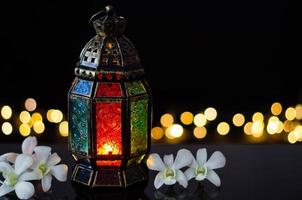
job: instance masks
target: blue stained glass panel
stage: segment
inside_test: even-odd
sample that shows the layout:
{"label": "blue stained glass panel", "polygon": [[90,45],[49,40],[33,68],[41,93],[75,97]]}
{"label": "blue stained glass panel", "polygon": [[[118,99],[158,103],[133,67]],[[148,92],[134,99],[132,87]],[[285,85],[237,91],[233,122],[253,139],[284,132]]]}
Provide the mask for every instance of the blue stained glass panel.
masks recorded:
{"label": "blue stained glass panel", "polygon": [[79,94],[81,95],[90,96],[92,89],[93,83],[94,82],[85,80],[79,79],[78,78],[77,84],[76,82],[75,86],[73,90],[73,93]]}

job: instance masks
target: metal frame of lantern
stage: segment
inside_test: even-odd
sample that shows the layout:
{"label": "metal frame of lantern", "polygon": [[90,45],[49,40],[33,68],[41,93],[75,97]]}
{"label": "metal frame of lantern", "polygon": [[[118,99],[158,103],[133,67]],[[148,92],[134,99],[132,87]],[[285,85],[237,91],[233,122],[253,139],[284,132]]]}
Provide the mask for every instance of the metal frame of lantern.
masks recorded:
{"label": "metal frame of lantern", "polygon": [[[73,182],[92,187],[126,187],[133,184],[138,183],[147,179],[147,172],[144,165],[141,161],[149,151],[151,141],[150,132],[152,120],[152,104],[150,87],[144,77],[144,71],[140,63],[138,55],[134,46],[122,33],[124,28],[125,22],[124,18],[116,16],[111,6],[107,6],[105,11],[96,14],[92,19],[97,35],[88,42],[82,51],[80,56],[80,60],[75,69],[76,78],[68,94],[69,144],[69,148],[76,162],[73,172],[72,177]],[[99,14],[105,12],[106,15],[96,20],[94,20]]]}

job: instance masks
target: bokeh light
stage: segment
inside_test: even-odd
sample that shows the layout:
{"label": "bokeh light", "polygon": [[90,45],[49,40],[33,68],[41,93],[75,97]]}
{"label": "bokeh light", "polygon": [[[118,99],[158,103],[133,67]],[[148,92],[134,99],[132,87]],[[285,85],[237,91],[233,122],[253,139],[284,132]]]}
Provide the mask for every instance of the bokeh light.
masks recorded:
{"label": "bokeh light", "polygon": [[35,110],[37,106],[37,104],[35,100],[36,99],[30,98],[28,98],[27,100],[26,98],[25,105],[26,110],[31,112]]}
{"label": "bokeh light", "polygon": [[56,109],[54,110],[50,113],[50,122],[56,123],[60,123],[63,119],[63,113],[59,110]]}
{"label": "bokeh light", "polygon": [[207,121],[207,120],[204,114],[200,113],[196,115],[195,114],[194,120],[194,124],[199,127],[202,127],[206,125]]}
{"label": "bokeh light", "polygon": [[19,130],[20,134],[25,137],[28,137],[26,136],[30,135],[31,130],[29,125],[24,123],[20,125]]}
{"label": "bokeh light", "polygon": [[287,108],[285,112],[285,116],[287,120],[294,120],[296,117],[296,112],[295,108],[291,107]]}
{"label": "bokeh light", "polygon": [[33,124],[33,130],[38,134],[40,134],[44,132],[45,128],[45,126],[43,122],[41,121],[35,121]]}
{"label": "bokeh light", "polygon": [[67,121],[62,121],[59,126],[59,131],[61,136],[66,137],[67,137],[69,132],[68,123]]}
{"label": "bokeh light", "polygon": [[188,125],[192,124],[194,117],[194,116],[191,112],[187,111],[185,112],[183,112],[180,117],[181,122],[186,125]]}
{"label": "bokeh light", "polygon": [[8,122],[4,122],[2,125],[2,132],[6,135],[10,135],[12,133],[13,129],[12,125],[10,125],[12,124]]}
{"label": "bokeh light", "polygon": [[252,119],[253,122],[258,121],[263,121],[264,120],[264,116],[261,112],[257,112],[253,114]]}
{"label": "bokeh light", "polygon": [[285,132],[289,132],[293,130],[294,128],[294,123],[292,121],[288,120],[287,119],[284,123],[284,130]]}
{"label": "bokeh light", "polygon": [[20,121],[24,124],[26,124],[30,122],[31,118],[30,113],[26,111],[22,111],[19,116]]}
{"label": "bokeh light", "polygon": [[163,115],[162,115],[160,119],[160,122],[162,126],[167,127],[171,126],[174,122],[174,118],[171,114],[167,113]]}
{"label": "bokeh light", "polygon": [[207,131],[206,127],[195,127],[193,132],[195,137],[198,139],[202,139],[206,137],[207,133]]}
{"label": "bokeh light", "polygon": [[280,125],[279,121],[280,122],[278,117],[274,116],[273,116],[269,118],[267,128],[266,128],[268,133],[270,134],[274,134],[278,132],[279,128],[279,123]]}
{"label": "bokeh light", "polygon": [[216,119],[217,115],[217,112],[215,108],[211,107],[207,108],[204,112],[204,114],[206,118],[208,121],[212,121]]}
{"label": "bokeh light", "polygon": [[251,122],[249,122],[245,124],[244,127],[244,133],[247,135],[252,135],[252,127],[253,123]]}
{"label": "bokeh light", "polygon": [[7,119],[6,120],[11,118],[12,114],[12,110],[10,106],[6,105],[2,107],[1,111],[1,115],[3,119]]}
{"label": "bokeh light", "polygon": [[177,124],[174,124],[170,126],[166,129],[165,133],[166,137],[170,139],[174,139],[182,136],[183,132],[183,127],[181,125]]}
{"label": "bokeh light", "polygon": [[37,112],[35,113],[33,113],[31,119],[34,121],[32,122],[39,121],[43,121],[43,118],[41,114]]}
{"label": "bokeh light", "polygon": [[217,132],[221,135],[227,135],[229,133],[230,129],[230,127],[228,123],[226,122],[222,122],[218,124],[217,128]]}
{"label": "bokeh light", "polygon": [[296,136],[298,134],[294,131],[291,131],[288,135],[288,139],[289,143],[293,144],[297,142],[297,140],[298,140]]}
{"label": "bokeh light", "polygon": [[271,107],[271,113],[276,116],[281,114],[282,110],[282,105],[278,102],[276,102],[272,104]]}
{"label": "bokeh light", "polygon": [[257,138],[262,136],[264,128],[264,124],[263,121],[259,120],[257,120],[253,122],[252,127],[252,134],[254,137],[258,137]]}
{"label": "bokeh light", "polygon": [[302,105],[300,104],[299,104],[295,107],[296,113],[296,119],[301,120],[302,118]]}
{"label": "bokeh light", "polygon": [[153,139],[158,140],[162,138],[164,134],[164,130],[160,127],[153,127],[151,131],[151,135]]}
{"label": "bokeh light", "polygon": [[243,114],[239,113],[238,113],[234,115],[232,121],[235,126],[240,127],[245,123],[245,118]]}

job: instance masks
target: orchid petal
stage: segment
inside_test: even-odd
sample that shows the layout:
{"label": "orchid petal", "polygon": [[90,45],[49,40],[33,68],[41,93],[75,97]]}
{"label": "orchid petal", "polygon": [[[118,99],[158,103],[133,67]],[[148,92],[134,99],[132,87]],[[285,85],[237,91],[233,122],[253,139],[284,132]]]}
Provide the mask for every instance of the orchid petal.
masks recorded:
{"label": "orchid petal", "polygon": [[162,160],[158,154],[154,153],[150,154],[148,158],[146,163],[149,169],[157,171],[161,171],[165,169],[165,166]]}
{"label": "orchid petal", "polygon": [[165,167],[172,168],[173,164],[174,158],[173,154],[169,154],[171,155],[165,155],[163,159],[164,160],[164,164],[167,166]]}
{"label": "orchid petal", "polygon": [[188,181],[195,177],[195,175],[196,177],[194,168],[188,168],[185,172],[184,174],[186,175]]}
{"label": "orchid petal", "polygon": [[51,167],[51,174],[58,180],[62,182],[65,182],[67,180],[68,166],[64,164],[59,164],[61,165],[58,165]]}
{"label": "orchid petal", "polygon": [[176,173],[176,178],[177,182],[185,188],[187,188],[188,184],[188,183],[187,179],[185,175],[181,170],[177,170]]}
{"label": "orchid petal", "polygon": [[0,156],[0,162],[5,161],[7,161],[13,163],[15,162],[16,158],[19,154],[15,153],[7,153]]}
{"label": "orchid petal", "polygon": [[58,164],[61,160],[61,159],[58,155],[57,153],[53,153],[53,154],[49,156],[47,163],[47,165],[51,167],[52,166],[54,166]]}
{"label": "orchid petal", "polygon": [[18,175],[22,174],[24,172],[30,167],[32,166],[33,162],[34,162],[32,157],[28,155],[24,154],[21,154],[17,156],[15,164],[15,173]]}
{"label": "orchid petal", "polygon": [[46,160],[47,162],[49,155],[50,157],[51,149],[51,148],[47,146],[38,146],[34,148],[35,153],[36,157],[37,160],[41,162],[41,161],[46,163]]}
{"label": "orchid petal", "polygon": [[14,171],[12,167],[9,163],[4,162],[0,162],[0,172],[2,172],[5,177],[5,174],[10,172],[13,171]]}
{"label": "orchid petal", "polygon": [[37,146],[37,141],[36,137],[32,136],[28,137],[23,141],[22,146],[22,153],[25,154],[32,155],[35,147]]}
{"label": "orchid petal", "polygon": [[189,166],[192,162],[193,156],[191,152],[189,150],[185,149],[182,149],[178,151],[174,162],[174,168],[176,169],[180,169],[186,166]]}
{"label": "orchid petal", "polygon": [[164,178],[164,184],[167,185],[174,185],[176,182],[176,178],[172,177],[168,177]]}
{"label": "orchid petal", "polygon": [[156,176],[154,182],[154,186],[157,190],[158,189],[164,184],[164,173],[163,172],[159,172]]}
{"label": "orchid petal", "polygon": [[196,158],[198,165],[202,166],[206,163],[207,159],[207,152],[206,148],[201,148],[203,149],[198,149],[196,156]]}
{"label": "orchid petal", "polygon": [[21,181],[23,182],[18,182],[15,186],[15,190],[16,194],[19,199],[28,199],[32,197],[34,195],[35,191],[33,184],[29,182],[27,182]]}
{"label": "orchid petal", "polygon": [[9,187],[5,184],[4,183],[1,187],[0,185],[0,197],[1,197],[13,191],[14,189],[14,187]]}
{"label": "orchid petal", "polygon": [[18,180],[21,181],[27,181],[38,180],[42,179],[43,176],[40,170],[34,170],[36,171],[26,172],[22,174],[21,175]]}
{"label": "orchid petal", "polygon": [[46,192],[50,190],[51,186],[52,178],[51,174],[49,174],[43,177],[41,182],[42,184],[42,188],[44,192]]}
{"label": "orchid petal", "polygon": [[225,156],[219,151],[217,151],[213,153],[209,159],[204,165],[205,166],[209,169],[216,169],[224,167],[226,162]]}
{"label": "orchid petal", "polygon": [[207,176],[206,178],[212,183],[216,186],[219,187],[221,185],[221,181],[219,177],[215,171],[210,169],[209,168],[207,175]]}

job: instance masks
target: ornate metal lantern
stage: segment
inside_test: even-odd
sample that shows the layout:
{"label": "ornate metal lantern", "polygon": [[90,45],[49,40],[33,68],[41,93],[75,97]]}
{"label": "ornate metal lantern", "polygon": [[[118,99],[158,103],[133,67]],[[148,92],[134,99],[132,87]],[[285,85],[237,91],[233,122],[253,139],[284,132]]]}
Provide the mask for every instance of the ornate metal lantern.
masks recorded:
{"label": "ornate metal lantern", "polygon": [[[90,21],[93,25],[96,31],[97,35],[90,40],[83,49],[80,55],[80,59],[75,69],[75,73],[76,77],[69,92],[68,97],[69,103],[68,107],[69,127],[69,148],[76,162],[72,177],[73,181],[90,187],[107,186],[126,187],[132,184],[145,180],[147,175],[141,162],[144,157],[148,152],[150,147],[150,131],[152,118],[151,91],[144,77],[144,70],[142,66],[137,52],[130,40],[123,35],[123,33],[126,21],[123,17],[117,16],[111,6],[107,6],[106,9],[94,15]],[[99,17],[103,12],[103,16]]]}

